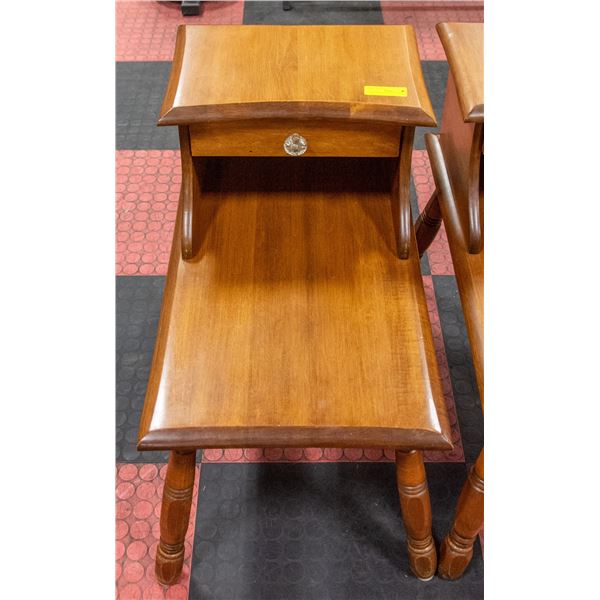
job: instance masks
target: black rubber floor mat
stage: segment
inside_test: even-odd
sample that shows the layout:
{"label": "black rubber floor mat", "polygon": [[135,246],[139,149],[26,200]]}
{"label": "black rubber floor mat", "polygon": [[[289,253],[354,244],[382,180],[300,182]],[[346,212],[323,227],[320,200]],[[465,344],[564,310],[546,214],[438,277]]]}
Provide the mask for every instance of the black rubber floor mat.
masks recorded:
{"label": "black rubber floor mat", "polygon": [[[439,598],[468,600],[483,598],[483,561],[478,542],[472,563],[460,581],[448,582],[436,577],[428,582],[421,582],[410,572],[395,480],[393,463],[332,463],[328,464],[206,464],[202,466],[189,599],[284,600],[342,600]],[[457,497],[467,474],[464,464],[427,464],[427,470],[434,520],[434,536],[439,543],[450,526]]]}
{"label": "black rubber floor mat", "polygon": [[116,150],[135,149],[179,149],[179,141],[177,127],[157,127],[157,122],[172,63],[163,61],[150,62],[140,61],[138,62],[116,62]]}
{"label": "black rubber floor mat", "polygon": [[167,462],[168,452],[138,452],[136,448],[137,435],[155,342],[164,286],[165,277],[149,276],[116,277],[116,462]]}

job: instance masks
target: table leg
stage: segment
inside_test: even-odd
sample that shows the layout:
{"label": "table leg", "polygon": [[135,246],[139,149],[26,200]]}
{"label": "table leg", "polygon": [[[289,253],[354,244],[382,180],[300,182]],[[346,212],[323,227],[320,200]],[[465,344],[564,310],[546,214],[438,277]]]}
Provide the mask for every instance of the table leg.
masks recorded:
{"label": "table leg", "polygon": [[181,3],[181,12],[182,16],[198,16],[200,13],[200,0],[183,0]]}
{"label": "table leg", "polygon": [[434,576],[437,564],[437,557],[432,535],[432,520],[430,500],[422,454],[418,451],[398,451],[396,453],[396,476],[402,514],[407,534],[407,544],[411,569],[419,579],[427,581]]}
{"label": "table leg", "polygon": [[468,478],[461,492],[457,505],[456,513],[452,528],[442,543],[440,551],[439,575],[446,579],[456,579],[461,576],[470,562],[473,554],[473,546],[477,535],[483,526],[484,508],[484,454],[482,450],[475,464],[470,471]]}
{"label": "table leg", "polygon": [[163,494],[160,521],[160,541],[157,549],[155,570],[158,581],[166,585],[170,585],[178,579],[182,570],[184,558],[184,542],[189,523],[195,473],[196,451],[171,451],[167,471]]}
{"label": "table leg", "polygon": [[419,255],[422,256],[436,236],[440,228],[442,221],[442,216],[438,197],[437,190],[434,190],[433,194],[425,207],[415,222],[415,231]]}

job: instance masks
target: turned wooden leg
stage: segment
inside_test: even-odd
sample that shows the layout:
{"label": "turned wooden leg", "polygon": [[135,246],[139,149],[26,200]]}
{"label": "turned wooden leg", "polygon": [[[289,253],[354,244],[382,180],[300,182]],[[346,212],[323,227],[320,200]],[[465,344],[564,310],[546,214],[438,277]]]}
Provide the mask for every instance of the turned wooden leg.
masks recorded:
{"label": "turned wooden leg", "polygon": [[442,216],[439,204],[437,190],[434,190],[433,194],[425,207],[415,222],[415,233],[419,255],[422,256],[436,236],[440,228],[442,221]]}
{"label": "turned wooden leg", "polygon": [[189,523],[195,473],[195,465],[196,451],[181,452],[177,451],[171,451],[169,460],[163,494],[160,521],[160,541],[157,549],[155,570],[158,581],[166,585],[170,585],[178,579],[182,570],[184,558],[184,542]]}
{"label": "turned wooden leg", "polygon": [[439,575],[446,579],[456,579],[461,576],[470,562],[473,554],[473,546],[477,535],[483,525],[484,508],[484,454],[482,450],[474,466],[470,471],[468,478],[461,492],[457,505],[456,513],[452,528],[442,544],[440,551]]}
{"label": "turned wooden leg", "polygon": [[430,501],[422,453],[412,449],[412,451],[396,451],[396,474],[402,514],[407,534],[409,558],[411,569],[418,578],[425,581],[429,580],[434,576],[437,564],[437,556],[432,534],[432,521]]}

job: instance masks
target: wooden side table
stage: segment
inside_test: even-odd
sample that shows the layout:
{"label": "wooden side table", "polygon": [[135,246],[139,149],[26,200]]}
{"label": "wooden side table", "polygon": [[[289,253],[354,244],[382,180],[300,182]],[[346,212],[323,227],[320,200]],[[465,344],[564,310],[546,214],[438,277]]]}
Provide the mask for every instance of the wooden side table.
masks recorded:
{"label": "wooden side table", "polygon": [[[483,82],[483,24],[459,23],[441,23],[437,29],[449,61],[450,71],[439,138],[432,134],[426,134],[426,143],[436,187],[435,191],[416,224],[418,247],[422,255],[435,236],[443,219],[447,235],[466,323],[482,405],[484,397],[483,347],[483,285],[484,263],[483,240],[484,89]],[[483,524],[484,459],[482,450],[470,473],[459,499],[455,519],[449,534],[442,544],[439,569],[440,576],[450,579],[459,578],[472,558],[474,541]]]}
{"label": "wooden side table", "polygon": [[409,204],[409,178],[414,126],[436,124],[423,80],[414,33],[410,26],[181,26],[178,33],[172,72],[158,124],[179,127],[183,175],[180,202],[156,345],[138,439],[139,450],[171,450],[162,503],[161,536],[156,559],[156,575],[162,583],[174,583],[181,571],[192,495],[196,449],[241,447],[396,447],[397,481],[412,570],[422,579],[432,578],[438,562],[431,532],[431,513],[421,449],[451,449],[450,433],[429,322]]}

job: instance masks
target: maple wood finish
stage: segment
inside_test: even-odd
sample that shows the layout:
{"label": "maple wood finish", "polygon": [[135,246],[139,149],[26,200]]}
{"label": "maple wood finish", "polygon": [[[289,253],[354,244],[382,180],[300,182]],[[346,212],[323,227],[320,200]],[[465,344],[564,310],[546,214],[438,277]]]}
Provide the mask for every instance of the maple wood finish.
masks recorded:
{"label": "maple wood finish", "polygon": [[195,475],[195,451],[180,452],[171,451],[163,493],[160,520],[160,540],[157,549],[155,570],[158,580],[164,584],[174,583],[178,578],[182,569],[184,558],[184,546],[185,536],[188,529]]}
{"label": "maple wood finish", "polygon": [[436,27],[449,63],[450,70],[457,81],[457,91],[464,122],[484,123],[484,63],[483,59],[484,41],[484,23],[440,23]]}
{"label": "maple wood finish", "polygon": [[[451,65],[439,137],[432,134],[424,135],[436,188],[435,192],[418,222],[419,251],[423,252],[439,227],[437,215],[441,213],[447,235],[468,333],[482,406],[484,401],[483,341],[484,325],[483,289],[484,266],[483,235],[483,118],[484,114],[483,91],[483,24],[447,23],[436,26]],[[471,560],[476,535],[483,525],[483,450],[461,494],[452,530],[443,543],[438,572],[442,577],[453,579],[460,577]]]}
{"label": "maple wood finish", "polygon": [[451,530],[442,543],[440,550],[439,575],[447,579],[455,579],[461,576],[471,560],[473,553],[473,545],[482,525],[484,516],[484,455],[482,450],[476,462],[471,469],[467,480],[461,492],[457,505],[456,514]]}
{"label": "maple wood finish", "polygon": [[277,156],[288,157],[282,143],[290,134],[297,133],[307,139],[308,147],[304,156],[387,157],[398,156],[401,126],[395,123],[352,122],[344,121],[307,121],[283,119],[258,119],[253,121],[209,122],[190,126],[192,155],[197,156]]}
{"label": "maple wood finish", "polygon": [[401,259],[408,259],[412,243],[411,236],[414,237],[412,223],[412,216],[410,204],[410,174],[413,142],[414,138],[414,128],[404,127],[402,131],[400,153],[400,157],[392,184],[392,222],[394,226],[396,246],[398,255]]}
{"label": "maple wood finish", "polygon": [[462,199],[463,216],[467,209],[466,191],[458,187],[451,178],[450,173],[446,166],[449,161],[444,161],[448,153],[443,151],[438,137],[427,133],[425,139],[437,192],[437,196],[440,200],[439,205],[442,213],[459,291],[472,353],[478,387],[482,403],[484,398],[483,357],[483,320],[484,310],[483,303],[484,253],[483,249],[477,254],[470,254],[463,218],[461,225],[460,211]]}
{"label": "maple wood finish", "polygon": [[398,260],[390,207],[390,187],[397,159],[208,158],[205,167],[199,217],[195,222],[194,236],[201,241],[195,257],[184,261],[179,250],[180,226],[176,227],[156,346],[141,424],[139,448],[143,450],[214,447],[293,446],[451,448],[449,430],[413,233],[411,258]]}
{"label": "maple wood finish", "polygon": [[[182,26],[178,29],[173,66],[158,125],[181,125],[201,122],[275,118],[288,119],[335,119],[384,122],[412,125],[436,126],[435,117],[423,79],[414,30],[409,26],[290,26],[236,25]],[[364,85],[407,87],[407,96],[364,96]]]}
{"label": "maple wood finish", "polygon": [[419,256],[422,257],[424,253],[434,240],[442,224],[442,216],[436,189],[434,191],[427,204],[415,222],[416,239]]}
{"label": "maple wood finish", "polygon": [[407,535],[407,544],[411,569],[418,578],[426,581],[431,579],[435,574],[437,563],[436,551],[431,531],[432,519],[429,494],[422,454],[423,453],[414,450],[410,451],[396,451],[396,475],[402,513]]}
{"label": "maple wood finish", "polygon": [[[174,63],[160,122],[179,126],[182,163],[182,188],[157,338],[138,438],[139,450],[171,449],[172,490],[189,489],[193,452],[202,447],[393,447],[407,452],[398,454],[398,485],[407,528],[412,569],[426,579],[436,570],[428,495],[421,455],[413,450],[452,448],[450,434],[422,282],[409,201],[410,162],[415,125],[434,123],[418,60],[412,27],[321,27],[187,26],[179,29]],[[164,528],[157,568],[161,581],[174,582],[181,568],[179,551],[185,532],[180,522],[189,506],[182,500],[160,523]],[[284,139],[294,132],[305,136],[309,147],[304,156],[289,157],[283,150]],[[364,85],[406,86],[408,96],[364,96]]]}
{"label": "maple wood finish", "polygon": [[200,180],[202,163],[199,160],[196,166],[192,157],[191,142],[189,128],[185,127],[179,127],[180,148],[182,167],[182,181],[180,193],[180,205],[182,209],[181,238],[181,252],[184,259],[191,259],[195,251],[193,236],[193,224],[195,216],[199,209],[198,203],[200,198],[201,192]]}
{"label": "maple wood finish", "polygon": [[456,216],[460,222],[455,226],[460,228],[468,254],[480,255],[483,245],[483,123],[463,122],[457,97],[453,74],[449,73],[440,136],[440,142],[456,202]]}

